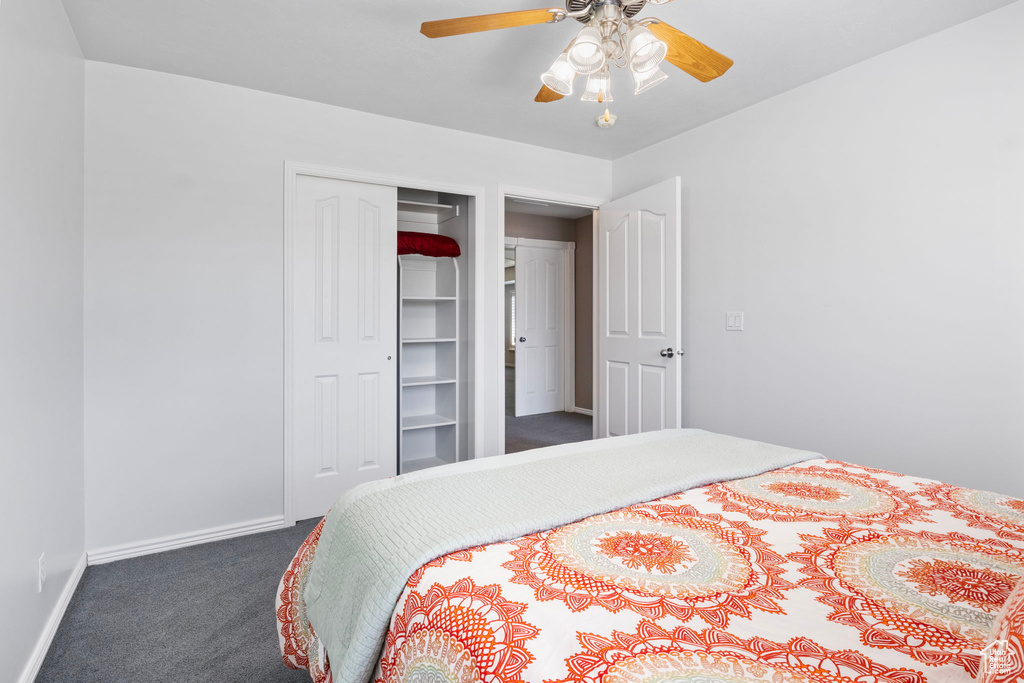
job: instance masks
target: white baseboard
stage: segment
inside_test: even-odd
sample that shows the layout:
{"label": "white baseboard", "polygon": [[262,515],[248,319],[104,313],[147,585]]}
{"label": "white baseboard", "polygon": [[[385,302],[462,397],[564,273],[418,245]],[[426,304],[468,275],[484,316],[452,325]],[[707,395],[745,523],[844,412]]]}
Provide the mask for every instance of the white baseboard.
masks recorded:
{"label": "white baseboard", "polygon": [[87,566],[87,554],[83,553],[73,569],[62,591],[57,603],[51,613],[24,669],[18,683],[32,683],[35,679],[43,662],[74,593]]}
{"label": "white baseboard", "polygon": [[285,527],[283,515],[279,515],[242,523],[227,525],[139,542],[107,547],[88,551],[88,565],[95,565],[172,550],[189,546],[278,529]]}
{"label": "white baseboard", "polygon": [[573,411],[581,414],[589,416],[593,416],[593,409],[586,409],[578,407],[574,407]]}

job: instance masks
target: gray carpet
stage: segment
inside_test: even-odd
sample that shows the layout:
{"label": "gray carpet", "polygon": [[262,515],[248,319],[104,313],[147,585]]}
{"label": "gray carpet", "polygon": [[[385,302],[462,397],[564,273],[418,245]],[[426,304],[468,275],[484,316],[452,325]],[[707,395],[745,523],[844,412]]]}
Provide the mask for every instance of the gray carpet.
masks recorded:
{"label": "gray carpet", "polygon": [[306,520],[292,528],[242,537],[88,568],[75,593],[35,683],[98,683],[121,682],[225,683],[229,682],[262,683],[310,682],[307,672],[286,669],[279,656],[274,605],[276,586],[295,552],[319,520]]}
{"label": "gray carpet", "polygon": [[[319,520],[301,521],[293,528],[253,535],[87,568],[75,593],[35,683],[111,683],[117,681],[187,683],[308,683],[308,673],[286,669],[279,657],[274,600],[278,582],[297,549]],[[559,412],[518,418],[506,416],[506,450],[510,453],[551,445],[591,439],[591,418],[580,414]]]}
{"label": "gray carpet", "polygon": [[554,412],[517,418],[506,416],[506,453],[512,453],[559,444],[592,440],[592,418],[578,413]]}
{"label": "gray carpet", "polygon": [[515,367],[505,367],[506,431],[506,453],[513,453],[553,445],[592,440],[592,418],[578,413],[555,412],[518,418],[514,417],[515,401]]}

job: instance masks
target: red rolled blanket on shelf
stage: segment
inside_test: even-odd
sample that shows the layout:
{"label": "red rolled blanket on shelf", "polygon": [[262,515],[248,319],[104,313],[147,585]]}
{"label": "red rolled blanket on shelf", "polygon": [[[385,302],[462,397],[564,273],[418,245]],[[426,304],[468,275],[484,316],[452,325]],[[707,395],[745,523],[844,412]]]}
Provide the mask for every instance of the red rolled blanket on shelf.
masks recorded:
{"label": "red rolled blanket on shelf", "polygon": [[397,255],[417,254],[434,257],[457,257],[461,255],[460,247],[454,239],[443,235],[427,233],[406,231],[397,231]]}

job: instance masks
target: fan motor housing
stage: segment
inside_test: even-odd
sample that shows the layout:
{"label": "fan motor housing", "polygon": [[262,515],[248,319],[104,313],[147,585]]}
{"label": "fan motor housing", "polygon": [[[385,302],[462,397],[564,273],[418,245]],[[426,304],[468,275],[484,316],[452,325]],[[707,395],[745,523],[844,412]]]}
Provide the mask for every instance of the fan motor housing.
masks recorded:
{"label": "fan motor housing", "polygon": [[[607,4],[620,5],[622,4],[617,0],[566,0],[566,8],[568,12],[576,12],[584,10],[589,5]],[[622,9],[624,17],[631,18],[640,12],[646,4],[646,0],[644,2],[640,2],[626,6]],[[584,24],[589,23],[594,13],[593,11],[587,15],[577,17],[577,21]]]}

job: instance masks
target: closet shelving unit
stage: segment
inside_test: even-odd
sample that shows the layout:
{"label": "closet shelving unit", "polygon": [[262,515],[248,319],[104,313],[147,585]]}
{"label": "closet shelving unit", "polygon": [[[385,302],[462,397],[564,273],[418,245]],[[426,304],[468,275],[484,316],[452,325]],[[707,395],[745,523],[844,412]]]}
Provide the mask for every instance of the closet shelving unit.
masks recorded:
{"label": "closet shelving unit", "polygon": [[[459,452],[459,357],[461,342],[459,335],[459,272],[456,258],[439,258],[416,255],[398,256],[400,363],[399,412],[400,420],[399,473],[406,473],[457,461]],[[458,215],[458,207],[446,204],[399,200],[400,223],[415,223],[415,230],[438,233],[438,226]]]}

